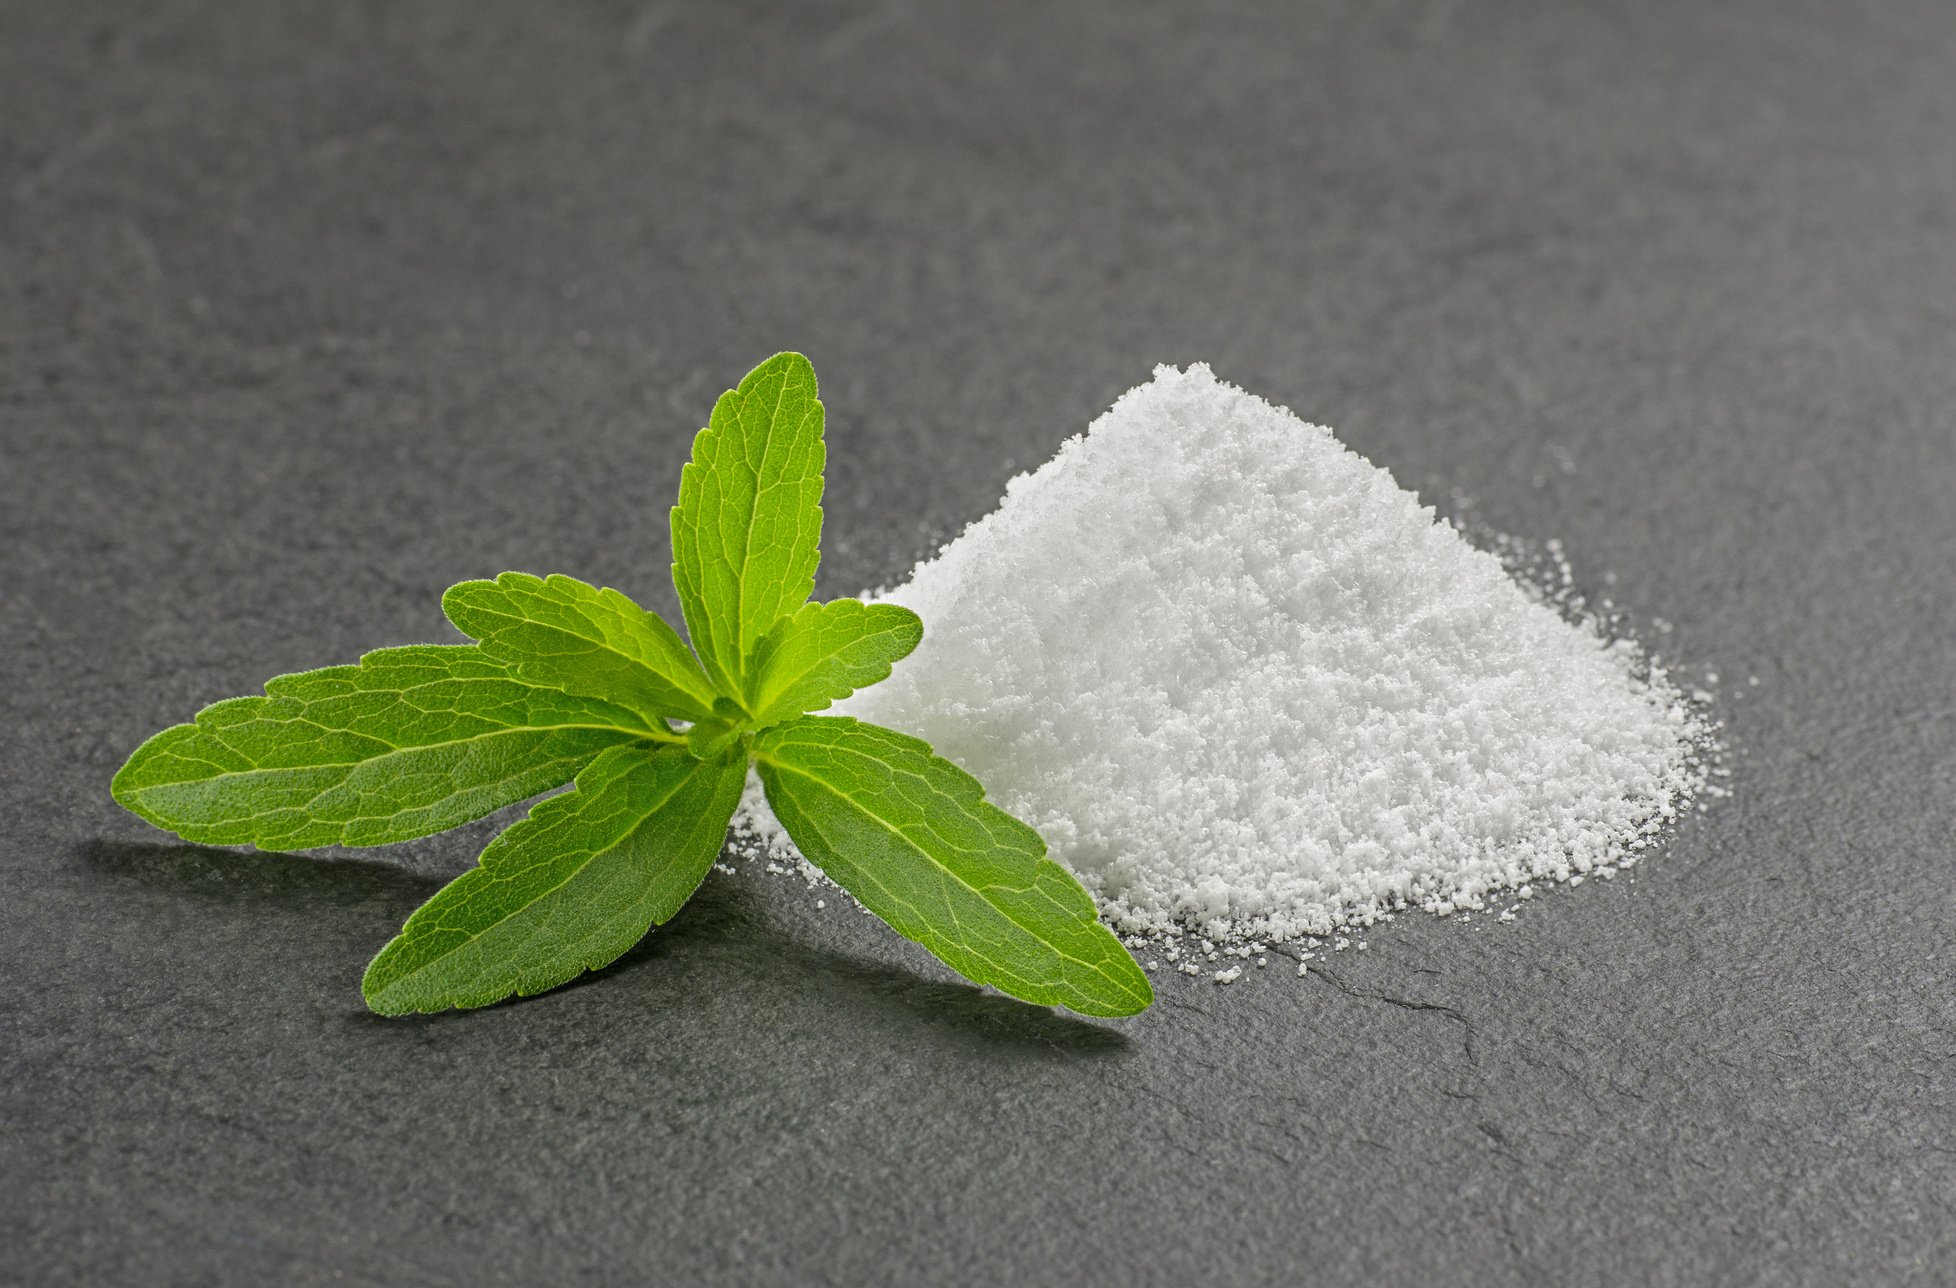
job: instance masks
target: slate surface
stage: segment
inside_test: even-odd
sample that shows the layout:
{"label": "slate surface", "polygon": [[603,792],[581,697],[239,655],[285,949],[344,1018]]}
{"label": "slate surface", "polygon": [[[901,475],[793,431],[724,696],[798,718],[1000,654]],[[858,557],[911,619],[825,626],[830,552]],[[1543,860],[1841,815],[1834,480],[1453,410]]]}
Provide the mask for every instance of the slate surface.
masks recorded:
{"label": "slate surface", "polygon": [[[1951,790],[1956,784],[1956,7],[1920,3],[1267,4],[31,5],[0,10],[0,1137],[0,1280],[26,1284],[1931,1283],[1956,1277]],[[831,414],[826,595],[899,576],[1159,361],[1196,360],[1319,421],[1455,514],[1537,541],[1561,537],[1585,589],[1611,592],[1669,657],[1718,674],[1737,791],[1630,877],[1545,894],[1513,925],[1403,920],[1305,980],[1275,968],[1230,987],[1166,976],[1157,1009],[1130,1024],[1092,1025],[974,993],[861,917],[752,869],[712,879],[691,910],[593,983],[471,1016],[387,1023],[362,1012],[359,970],[421,898],[468,863],[485,830],[360,856],[269,857],[180,846],[112,806],[107,777],[142,736],[277,673],[444,634],[436,597],[449,582],[513,567],[605,580],[670,611],[665,516],[686,442],[718,389],[782,346],[814,357]]]}

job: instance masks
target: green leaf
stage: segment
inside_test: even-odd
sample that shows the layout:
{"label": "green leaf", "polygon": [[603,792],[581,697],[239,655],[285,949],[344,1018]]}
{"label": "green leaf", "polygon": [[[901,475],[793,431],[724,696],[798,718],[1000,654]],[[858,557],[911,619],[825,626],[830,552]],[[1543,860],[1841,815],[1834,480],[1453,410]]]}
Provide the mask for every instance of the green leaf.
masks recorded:
{"label": "green leaf", "polygon": [[266,683],[266,696],[231,699],[202,709],[193,722],[166,729],[139,747],[111,782],[115,800],[147,820],[192,842],[290,850],[329,845],[378,845],[438,833],[564,783],[607,746],[649,739],[674,740],[622,706],[526,683],[474,645],[431,645],[377,650],[355,664],[281,676]]}
{"label": "green leaf", "polygon": [[703,762],[678,747],[608,749],[578,774],[574,790],[545,800],[488,845],[477,866],[446,886],[411,916],[401,931],[370,964],[361,987],[371,1008],[386,1015],[485,1005],[509,996],[540,993],[614,961],[655,925],[668,921],[693,893],[722,849],[728,824],[746,781],[746,758],[732,755]]}
{"label": "green leaf", "polygon": [[744,723],[736,718],[714,716],[691,727],[686,733],[686,743],[691,754],[702,759],[710,759],[721,754],[733,745],[744,729]]}
{"label": "green leaf", "polygon": [[812,365],[799,353],[781,353],[761,364],[716,402],[708,425],[694,439],[692,459],[682,470],[678,502],[671,512],[674,580],[693,647],[722,694],[743,698],[751,653],[776,622],[810,598],[819,556],[824,461],[823,410]]}
{"label": "green leaf", "polygon": [[1063,1005],[1083,1014],[1113,1016],[1137,1013],[1153,1001],[1149,981],[1113,934],[1098,922],[1092,897],[1047,853],[1037,832],[984,800],[980,783],[916,739],[845,717],[804,717],[768,730],[757,739],[754,750],[769,803],[799,849],[874,913],[969,978],[1038,1005]]}
{"label": "green leaf", "polygon": [[852,598],[807,604],[782,621],[766,636],[755,655],[750,707],[757,725],[764,726],[827,707],[833,702],[887,678],[893,665],[911,652],[922,638],[923,625],[915,613],[896,604],[865,604]]}
{"label": "green leaf", "polygon": [[519,678],[579,695],[599,697],[627,705],[651,719],[700,720],[710,713],[715,695],[712,684],[678,634],[656,614],[645,611],[616,589],[598,589],[571,577],[556,574],[542,579],[520,572],[505,572],[494,580],[467,581],[451,587],[443,596],[443,611],[460,630],[479,641],[486,655],[507,662]]}

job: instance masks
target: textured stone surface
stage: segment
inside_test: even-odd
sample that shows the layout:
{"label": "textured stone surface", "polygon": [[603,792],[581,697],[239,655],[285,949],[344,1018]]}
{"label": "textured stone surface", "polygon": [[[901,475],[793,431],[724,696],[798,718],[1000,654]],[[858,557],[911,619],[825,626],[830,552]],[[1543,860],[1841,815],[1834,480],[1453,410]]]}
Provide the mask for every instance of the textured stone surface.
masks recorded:
{"label": "textured stone surface", "polygon": [[[1956,1265],[1956,1004],[1951,1004],[1956,534],[1956,14],[1945,3],[1364,3],[1337,4],[416,6],[5,5],[0,34],[0,1280],[37,1284],[585,1283],[1934,1282]],[[143,735],[272,674],[443,634],[436,597],[449,582],[513,567],[607,581],[670,611],[664,512],[710,398],[762,355],[795,346],[824,373],[832,460],[824,595],[898,576],[1156,363],[1195,360],[1318,421],[1456,513],[1529,538],[1562,537],[1584,586],[1613,593],[1666,652],[1719,672],[1738,791],[1631,877],[1548,893],[1512,925],[1404,920],[1303,982],[1274,967],[1229,988],[1166,976],[1154,1012],[1097,1026],[976,994],[858,915],[753,870],[711,880],[691,909],[594,982],[486,1013],[397,1022],[362,1011],[359,970],[421,897],[468,863],[488,829],[358,856],[272,857],[178,846],[113,807],[106,779]]]}

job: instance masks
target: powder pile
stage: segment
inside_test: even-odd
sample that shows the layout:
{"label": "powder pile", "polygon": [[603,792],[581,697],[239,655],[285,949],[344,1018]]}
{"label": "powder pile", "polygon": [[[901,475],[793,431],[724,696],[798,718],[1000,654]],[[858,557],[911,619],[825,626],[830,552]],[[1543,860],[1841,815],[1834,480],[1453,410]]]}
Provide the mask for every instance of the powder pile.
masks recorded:
{"label": "powder pile", "polygon": [[[1480,907],[1492,892],[1624,865],[1681,811],[1701,782],[1702,723],[1633,645],[1564,618],[1334,435],[1194,367],[1162,367],[1038,470],[1012,480],[1003,503],[882,598],[914,608],[927,624],[923,643],[887,680],[835,709],[921,736],[985,783],[992,799],[1036,828],[1100,902],[1104,918],[1127,935],[1191,932],[1228,944],[1329,935],[1411,905],[1440,913]],[[749,796],[744,823],[782,853],[786,846],[756,793]]]}

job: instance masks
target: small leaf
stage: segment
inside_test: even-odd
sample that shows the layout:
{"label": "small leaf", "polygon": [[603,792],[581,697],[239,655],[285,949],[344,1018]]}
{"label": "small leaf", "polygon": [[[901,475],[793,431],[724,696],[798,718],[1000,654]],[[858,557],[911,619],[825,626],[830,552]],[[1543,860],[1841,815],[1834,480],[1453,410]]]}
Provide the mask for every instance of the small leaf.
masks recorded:
{"label": "small leaf", "polygon": [[866,604],[851,598],[821,603],[808,603],[776,625],[756,650],[750,707],[757,725],[764,726],[824,708],[856,691],[887,679],[893,664],[909,654],[922,638],[923,624],[914,612],[894,604]]}
{"label": "small leaf", "polygon": [[823,410],[812,365],[799,353],[781,353],[761,364],[716,402],[709,424],[694,439],[692,459],[682,470],[678,502],[671,512],[674,578],[693,648],[722,694],[742,698],[752,652],[775,623],[806,601],[812,592],[819,555],[824,461]]}
{"label": "small leaf", "polygon": [[692,726],[686,733],[687,744],[690,754],[702,759],[708,759],[718,756],[731,746],[742,731],[743,725],[739,720],[715,715]]}
{"label": "small leaf", "polygon": [[745,757],[698,760],[680,748],[618,747],[605,752],[578,774],[573,791],[549,798],[489,844],[476,867],[447,885],[418,910],[369,966],[361,986],[371,1008],[386,1015],[486,1005],[513,994],[531,996],[610,963],[657,925],[669,920],[697,888],[720,851],[746,779]]}
{"label": "small leaf", "polygon": [[677,633],[660,617],[644,610],[616,589],[600,589],[562,574],[543,578],[507,571],[494,580],[467,581],[451,587],[443,596],[443,611],[460,630],[479,641],[486,655],[506,662],[523,679],[576,694],[601,697],[627,705],[651,719],[698,720],[710,712],[714,696],[713,685]]}
{"label": "small leaf", "polygon": [[983,799],[983,789],[973,777],[933,753],[925,742],[849,718],[817,716],[794,720],[760,734],[754,750],[769,803],[799,849],[875,914],[968,978],[1038,1005],[1063,1005],[1083,1014],[1109,1016],[1135,1014],[1153,1001],[1149,980],[1111,932],[1098,922],[1092,898],[1047,852],[1038,833]]}
{"label": "small leaf", "polygon": [[354,664],[276,677],[265,684],[266,696],[236,698],[204,708],[192,722],[163,730],[137,749],[111,782],[114,799],[150,822],[192,842],[289,850],[329,845],[376,845],[438,833],[564,783],[606,747],[670,735],[653,732],[636,713],[620,706],[526,683],[475,646],[433,645],[377,650]]}

